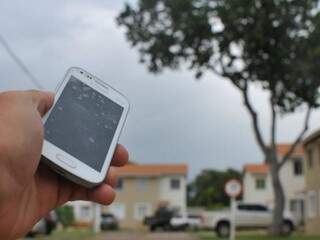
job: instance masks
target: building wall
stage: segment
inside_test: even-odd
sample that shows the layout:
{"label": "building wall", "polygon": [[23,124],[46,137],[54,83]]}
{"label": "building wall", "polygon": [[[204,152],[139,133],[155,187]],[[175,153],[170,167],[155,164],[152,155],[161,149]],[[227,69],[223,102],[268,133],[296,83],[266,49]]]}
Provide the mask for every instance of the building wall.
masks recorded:
{"label": "building wall", "polygon": [[305,187],[305,168],[303,168],[303,174],[301,175],[295,175],[294,172],[294,161],[291,160],[286,163],[281,170],[280,175],[281,181],[283,184],[284,189],[286,198],[286,210],[291,212],[300,223],[304,223],[305,207],[305,201],[304,197]]}
{"label": "building wall", "polygon": [[[123,185],[121,190],[117,190],[117,195],[114,203],[107,207],[102,208],[104,212],[113,212],[119,218],[120,226],[121,228],[134,229],[138,229],[143,227],[143,221],[144,217],[139,217],[138,210],[140,207],[145,208],[146,212],[145,216],[149,216],[153,214],[160,204],[167,203],[169,207],[178,207],[182,211],[186,211],[186,177],[181,175],[172,175],[168,176],[146,177],[122,177]],[[170,183],[171,179],[180,179],[180,190],[172,190],[170,187]]]}
{"label": "building wall", "polygon": [[288,161],[283,167],[280,172],[280,177],[284,186],[286,195],[288,199],[297,198],[303,198],[303,194],[305,189],[305,167],[304,169],[304,173],[301,175],[294,175],[294,168],[293,161]]}
{"label": "building wall", "polygon": [[67,204],[73,207],[75,220],[78,223],[91,223],[93,219],[93,205],[91,202],[83,201],[75,201],[73,202],[68,202]]}
{"label": "building wall", "polygon": [[[298,176],[294,174],[294,168],[293,161],[289,160],[283,167],[280,172],[280,178],[283,185],[284,190],[286,198],[286,210],[289,211],[289,210],[294,214],[296,218],[302,222],[304,217],[304,206],[292,206],[294,203],[299,202],[303,205],[304,203],[305,179],[304,177],[305,173],[305,167],[304,170],[304,174]],[[244,201],[250,203],[262,203],[267,205],[272,208],[274,205],[274,196],[272,182],[271,174],[261,174],[245,173],[244,180]],[[256,178],[266,178],[266,188],[263,190],[256,189]],[[291,208],[294,207],[294,209]]]}
{"label": "building wall", "polygon": [[[159,197],[161,201],[168,202],[170,206],[178,209],[182,212],[186,212],[187,207],[186,198],[186,189],[187,181],[185,176],[177,175],[173,175],[171,176],[166,176],[161,178],[160,180]],[[171,186],[171,180],[173,179],[179,179],[180,183],[180,188],[178,189],[172,189]]]}
{"label": "building wall", "polygon": [[[320,150],[320,144],[316,141],[309,144],[305,147],[306,153],[305,170],[306,168],[306,195],[305,193],[306,201],[306,217],[305,215],[306,230],[307,234],[312,235],[320,235],[320,230],[319,225],[320,227]],[[313,166],[309,167],[309,157],[310,157],[308,153],[311,149],[313,152]],[[311,203],[312,197],[314,198],[314,204]]]}
{"label": "building wall", "polygon": [[[265,204],[269,206],[272,204],[273,200],[273,189],[271,183],[271,178],[269,174],[259,174],[245,173],[243,181],[244,187],[244,192],[243,196],[244,202],[249,203],[260,203]],[[262,178],[266,179],[266,188],[264,189],[256,189],[256,179],[262,179]]]}
{"label": "building wall", "polygon": [[159,178],[123,178],[123,186],[121,190],[117,190],[117,195],[115,201],[111,206],[104,208],[105,211],[110,211],[112,212],[115,206],[122,206],[124,211],[124,215],[120,217],[120,227],[125,228],[139,228],[143,226],[143,218],[139,218],[137,212],[137,208],[141,205],[149,206],[147,211],[147,215],[151,215],[159,205]]}

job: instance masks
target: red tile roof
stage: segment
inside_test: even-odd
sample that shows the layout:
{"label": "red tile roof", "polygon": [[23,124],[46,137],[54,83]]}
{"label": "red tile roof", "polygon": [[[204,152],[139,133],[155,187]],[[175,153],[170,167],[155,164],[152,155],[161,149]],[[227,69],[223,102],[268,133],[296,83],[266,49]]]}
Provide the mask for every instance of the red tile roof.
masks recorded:
{"label": "red tile roof", "polygon": [[319,129],[315,131],[305,138],[305,139],[303,143],[303,145],[307,145],[312,142],[318,140],[320,137],[320,129]]}
{"label": "red tile roof", "polygon": [[[277,147],[277,153],[282,156],[284,156],[289,151],[291,146],[293,145],[289,144],[277,144],[276,149]],[[298,146],[293,154],[295,156],[303,156],[304,154],[304,150],[302,145]]]}
{"label": "red tile roof", "polygon": [[185,164],[129,164],[125,166],[117,169],[117,175],[120,176],[157,176],[164,175],[181,174],[186,175],[188,171],[188,166]]}
{"label": "red tile roof", "polygon": [[244,167],[244,171],[249,173],[266,174],[269,172],[269,166],[266,164],[246,164]]}
{"label": "red tile roof", "polygon": [[[244,166],[244,170],[245,172],[261,174],[265,174],[269,172],[270,170],[269,166],[265,163],[261,163],[263,164],[247,164]],[[277,152],[280,156],[284,156],[290,150],[291,144],[277,144],[276,147]],[[304,151],[302,146],[299,146],[295,151],[293,154],[293,156],[302,156],[304,155]]]}

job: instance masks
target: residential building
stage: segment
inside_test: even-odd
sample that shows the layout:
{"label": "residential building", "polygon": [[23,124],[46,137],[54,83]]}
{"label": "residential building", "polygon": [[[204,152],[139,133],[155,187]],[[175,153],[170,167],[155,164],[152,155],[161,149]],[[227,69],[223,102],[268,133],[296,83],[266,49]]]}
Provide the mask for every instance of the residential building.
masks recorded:
{"label": "residential building", "polygon": [[304,143],[305,153],[305,169],[306,189],[305,193],[306,201],[306,216],[305,221],[307,234],[314,235],[320,235],[320,174],[320,129],[305,139]]}
{"label": "residential building", "polygon": [[[102,212],[107,212],[112,213],[117,217],[122,228],[132,229],[141,228],[143,225],[143,219],[147,216],[151,216],[160,205],[165,205],[178,211],[185,212],[187,208],[186,200],[187,178],[188,165],[182,164],[131,164],[117,169],[118,182],[116,188],[117,195],[115,201],[109,207],[102,206]],[[94,212],[93,203],[85,201],[68,202],[68,205],[73,206],[76,224],[82,226],[89,226],[93,223]]]}
{"label": "residential building", "polygon": [[169,207],[183,212],[186,211],[187,166],[184,164],[131,164],[118,169],[117,175],[119,176],[117,187],[116,189],[117,195],[115,202],[111,205],[103,208],[103,212],[111,212],[119,219],[121,228],[138,228],[142,227],[144,218],[153,214],[160,205],[165,204]]}
{"label": "residential building", "polygon": [[[302,147],[298,147],[289,160],[282,168],[280,171],[280,177],[286,198],[286,210],[290,210],[294,214],[296,218],[303,222],[304,216],[304,193],[305,189],[304,166],[304,152]],[[272,208],[274,205],[274,195],[271,174],[269,166],[265,163],[260,164],[248,164],[244,166],[243,189],[243,198],[245,202],[252,203],[262,203],[267,205]],[[279,158],[283,157],[290,149],[291,145],[287,144],[280,144],[276,146]]]}
{"label": "residential building", "polygon": [[69,202],[67,203],[68,205],[73,207],[73,209],[75,220],[75,224],[79,226],[89,226],[92,224],[94,215],[94,206],[92,202],[86,201],[72,201],[74,202]]}

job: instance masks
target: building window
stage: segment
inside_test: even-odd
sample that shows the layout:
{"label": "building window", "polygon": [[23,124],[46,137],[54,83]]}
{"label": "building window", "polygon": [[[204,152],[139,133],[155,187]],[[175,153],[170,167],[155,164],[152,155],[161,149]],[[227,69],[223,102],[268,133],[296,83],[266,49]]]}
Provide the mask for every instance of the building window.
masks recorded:
{"label": "building window", "polygon": [[265,178],[258,178],[258,180],[257,178],[255,182],[256,186],[256,189],[259,190],[264,190],[266,187],[266,182]]}
{"label": "building window", "polygon": [[294,199],[290,200],[290,206],[289,204],[290,210],[290,211],[293,215],[299,224],[303,224],[304,222],[304,200],[300,199]]}
{"label": "building window", "polygon": [[312,191],[311,191],[309,192],[308,193],[308,217],[311,218],[315,218],[318,214],[318,210],[317,205],[318,201],[317,200],[317,196],[316,192]]}
{"label": "building window", "polygon": [[313,167],[314,163],[314,151],[311,147],[308,151],[307,156],[308,154],[308,167],[311,168]]}
{"label": "building window", "polygon": [[80,219],[82,220],[87,219],[91,217],[90,210],[90,206],[81,206],[80,208],[80,212],[79,216],[80,214]]}
{"label": "building window", "polygon": [[150,216],[151,214],[151,205],[148,203],[136,203],[134,207],[134,219],[137,220],[142,220],[146,217]]}
{"label": "building window", "polygon": [[123,188],[123,179],[121,178],[120,177],[117,181],[116,187],[114,187],[118,190],[122,190]]}
{"label": "building window", "polygon": [[147,185],[147,180],[143,178],[139,179],[137,179],[136,182],[137,188],[141,190],[145,190]]}
{"label": "building window", "polygon": [[170,182],[170,188],[173,190],[179,190],[181,186],[181,184],[180,179],[171,179]]}
{"label": "building window", "polygon": [[290,200],[290,211],[293,213],[295,213],[299,210],[300,206],[300,201],[302,200],[292,199],[294,200]]}
{"label": "building window", "polygon": [[126,218],[126,206],[124,204],[120,203],[115,203],[111,204],[108,208],[108,212],[113,214],[117,219],[122,220]]}
{"label": "building window", "polygon": [[295,176],[299,176],[303,175],[303,162],[302,158],[296,158],[298,159],[294,159],[293,162],[293,168],[294,174]]}

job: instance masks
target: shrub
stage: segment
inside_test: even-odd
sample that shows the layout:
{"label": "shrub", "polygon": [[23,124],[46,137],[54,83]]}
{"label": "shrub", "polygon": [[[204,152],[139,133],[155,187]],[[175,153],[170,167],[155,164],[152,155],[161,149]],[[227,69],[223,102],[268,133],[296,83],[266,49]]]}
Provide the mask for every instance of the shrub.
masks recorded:
{"label": "shrub", "polygon": [[66,206],[68,205],[61,207],[55,210],[57,214],[58,220],[63,226],[65,228],[73,224],[75,219],[74,216],[74,210],[72,206]]}

